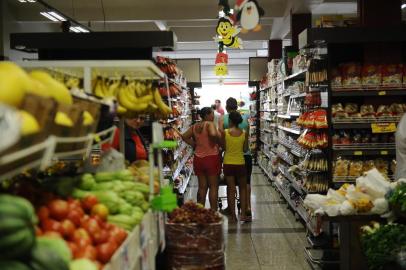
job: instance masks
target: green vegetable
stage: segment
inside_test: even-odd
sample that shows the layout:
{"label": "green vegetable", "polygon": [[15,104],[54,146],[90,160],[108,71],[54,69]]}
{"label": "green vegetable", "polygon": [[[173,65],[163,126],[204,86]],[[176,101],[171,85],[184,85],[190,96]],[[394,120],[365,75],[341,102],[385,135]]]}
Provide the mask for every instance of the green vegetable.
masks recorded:
{"label": "green vegetable", "polygon": [[376,226],[372,229],[370,228],[365,231],[364,232],[361,237],[361,242],[364,253],[367,259],[370,270],[379,270],[384,269],[384,267],[392,263],[395,263],[397,259],[397,254],[402,250],[406,250],[406,225],[393,223],[394,224],[388,224],[380,227]]}
{"label": "green vegetable", "polygon": [[400,209],[402,212],[406,212],[406,183],[399,183],[389,198],[389,200],[388,200],[390,204],[400,207]]}
{"label": "green vegetable", "polygon": [[97,183],[98,182],[104,182],[113,181],[115,178],[115,173],[113,172],[98,172],[100,173],[96,173],[94,177]]}
{"label": "green vegetable", "polygon": [[130,215],[133,213],[133,208],[130,204],[126,203],[122,203],[124,204],[120,204],[118,212],[121,214]]}
{"label": "green vegetable", "polygon": [[73,261],[72,261],[70,265],[70,270],[98,270],[97,264],[96,266],[92,261],[91,261],[87,259],[77,259]]}
{"label": "green vegetable", "polygon": [[117,214],[119,215],[109,215],[107,221],[108,219],[108,222],[118,226],[126,230],[131,231],[133,227],[139,223],[138,220],[138,216],[134,217],[134,215],[129,216],[131,215]]}
{"label": "green vegetable", "polygon": [[92,190],[96,184],[96,182],[92,175],[90,174],[84,174],[81,178],[80,182],[78,187],[81,189],[86,190]]}
{"label": "green vegetable", "polygon": [[148,211],[148,210],[150,206],[148,202],[144,201],[141,206],[141,207],[144,212]]}
{"label": "green vegetable", "polygon": [[109,210],[110,213],[114,214],[118,212],[119,208],[120,199],[121,199],[115,192],[111,191],[91,191],[93,192],[88,192],[91,194],[95,196],[96,196],[100,203],[106,205]]}
{"label": "green vegetable", "polygon": [[65,263],[69,263],[71,261],[72,257],[71,251],[64,240],[60,238],[43,236],[37,238],[37,245],[41,245],[42,247],[46,247],[58,254],[65,262]]}
{"label": "green vegetable", "polygon": [[124,197],[126,201],[132,205],[141,206],[144,201],[144,196],[141,192],[137,191],[127,191],[124,193]]}
{"label": "green vegetable", "polygon": [[90,194],[90,192],[88,191],[83,190],[76,188],[72,191],[72,197],[73,197],[77,199],[82,199]]}
{"label": "green vegetable", "polygon": [[0,269],[3,270],[31,270],[29,267],[21,262],[17,261],[5,260],[4,261],[0,261]]}
{"label": "green vegetable", "polygon": [[61,256],[47,245],[42,243],[43,242],[38,242],[31,251],[31,255],[29,263],[30,268],[34,270],[69,270],[69,266]]}
{"label": "green vegetable", "polygon": [[123,171],[119,171],[115,173],[116,178],[117,178],[123,181],[134,181],[134,177],[130,171],[128,170],[121,170]]}
{"label": "green vegetable", "polygon": [[141,192],[146,195],[148,195],[150,191],[148,185],[141,183],[137,182],[135,183],[134,184],[134,189]]}
{"label": "green vegetable", "polygon": [[93,188],[92,187],[92,191],[112,191],[114,186],[113,182],[101,182],[103,183],[99,183],[95,184]]}

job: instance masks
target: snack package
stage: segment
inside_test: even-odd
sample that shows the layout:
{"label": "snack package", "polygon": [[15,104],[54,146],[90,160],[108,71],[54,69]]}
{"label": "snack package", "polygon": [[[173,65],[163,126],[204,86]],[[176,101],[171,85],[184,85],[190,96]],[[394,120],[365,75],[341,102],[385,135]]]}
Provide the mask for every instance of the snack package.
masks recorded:
{"label": "snack package", "polygon": [[379,65],[369,64],[365,64],[362,69],[362,85],[365,86],[373,86],[371,87],[379,86],[381,83],[382,79],[381,74],[380,67]]}
{"label": "snack package", "polygon": [[333,68],[331,72],[331,86],[334,88],[340,88],[342,85],[342,76],[340,68]]}
{"label": "snack package", "polygon": [[369,104],[363,104],[365,105],[361,105],[360,110],[361,117],[367,118],[371,118],[375,117],[375,110],[373,105]]}
{"label": "snack package", "polygon": [[347,87],[351,88],[352,87],[356,88],[361,86],[361,65],[358,63],[345,63],[347,64],[342,64],[342,83],[343,87]]}
{"label": "snack package", "polygon": [[399,116],[403,114],[404,112],[403,104],[395,103],[394,103],[390,105],[389,110],[392,116]]}
{"label": "snack package", "polygon": [[334,164],[334,176],[348,176],[348,172],[349,162],[348,160],[340,159],[338,159]]}
{"label": "snack package", "polygon": [[362,175],[363,162],[361,161],[351,161],[349,167],[349,176],[357,177]]}
{"label": "snack package", "polygon": [[382,65],[381,69],[382,77],[382,85],[385,86],[401,86],[402,82],[402,64],[385,64],[387,65]]}
{"label": "snack package", "polygon": [[313,112],[314,116],[314,127],[319,129],[328,128],[327,117],[327,111],[323,109],[320,109]]}

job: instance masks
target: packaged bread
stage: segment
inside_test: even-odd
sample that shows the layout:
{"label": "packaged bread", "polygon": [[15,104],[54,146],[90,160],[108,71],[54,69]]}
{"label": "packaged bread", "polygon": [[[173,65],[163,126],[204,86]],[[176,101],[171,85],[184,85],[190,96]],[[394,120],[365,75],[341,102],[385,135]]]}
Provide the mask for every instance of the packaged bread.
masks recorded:
{"label": "packaged bread", "polygon": [[342,103],[332,104],[332,116],[335,118],[347,118],[348,116],[348,115],[345,111],[343,106]]}
{"label": "packaged bread", "polygon": [[344,111],[350,116],[356,113],[358,113],[358,105],[354,103],[349,103],[345,104],[345,106]]}
{"label": "packaged bread", "polygon": [[402,64],[385,64],[387,65],[382,65],[381,69],[382,77],[382,85],[385,86],[400,86],[402,83]]}
{"label": "packaged bread", "polygon": [[345,87],[360,87],[361,85],[361,65],[358,63],[347,63],[341,65],[342,71],[342,85]]}
{"label": "packaged bread", "polygon": [[390,105],[389,109],[390,113],[394,116],[398,116],[403,114],[404,112],[403,104],[395,103],[394,103]]}
{"label": "packaged bread", "polygon": [[374,168],[375,168],[375,164],[373,160],[368,160],[363,162],[363,166],[362,171],[363,173],[368,171]]}
{"label": "packaged bread", "polygon": [[342,76],[340,68],[333,68],[331,72],[331,86],[337,88],[341,87],[342,85]]}
{"label": "packaged bread", "polygon": [[351,161],[349,167],[349,176],[357,177],[362,175],[363,163],[362,161]]}
{"label": "packaged bread", "polygon": [[388,175],[388,168],[389,170],[388,162],[382,159],[376,159],[374,163],[377,170],[382,174],[386,176]]}
{"label": "packaged bread", "polygon": [[362,69],[362,85],[365,86],[379,86],[381,83],[382,78],[381,75],[380,67],[379,65],[369,64],[365,64]]}
{"label": "packaged bread", "polygon": [[374,106],[370,104],[363,104],[365,105],[361,105],[360,110],[361,117],[370,118],[375,117],[375,113]]}
{"label": "packaged bread", "polygon": [[344,159],[338,158],[334,164],[334,176],[348,176],[348,173],[349,161]]}
{"label": "packaged bread", "polygon": [[389,109],[389,106],[385,105],[380,105],[377,110],[376,115],[379,117],[386,117],[391,116],[391,113]]}

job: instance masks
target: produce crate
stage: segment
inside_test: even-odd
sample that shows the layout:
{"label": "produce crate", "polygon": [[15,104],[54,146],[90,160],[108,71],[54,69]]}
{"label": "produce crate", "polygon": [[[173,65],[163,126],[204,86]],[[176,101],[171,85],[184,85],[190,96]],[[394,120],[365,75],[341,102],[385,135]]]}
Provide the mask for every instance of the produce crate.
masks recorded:
{"label": "produce crate", "polygon": [[[1,153],[3,157],[41,143],[45,141],[49,134],[48,133],[53,124],[53,121],[56,113],[57,103],[52,99],[29,94],[27,94],[24,98],[20,109],[26,111],[36,118],[40,128],[38,133],[22,137],[20,139],[17,143]],[[12,162],[0,166],[0,175],[11,170],[24,167],[26,164],[30,164],[36,161],[40,161],[43,156],[43,150],[38,150],[29,155]]]}
{"label": "produce crate", "polygon": [[220,269],[225,269],[223,230],[223,222],[210,224],[184,224],[166,223],[165,229],[166,237],[166,242],[168,253],[168,265],[169,269]]}
{"label": "produce crate", "polygon": [[101,111],[101,104],[99,103],[94,102],[78,97],[73,96],[74,104],[78,105],[83,111],[87,111],[91,114],[94,119],[94,123],[92,125],[86,126],[81,125],[80,127],[79,136],[86,136],[86,135],[91,133],[95,133],[100,119]]}

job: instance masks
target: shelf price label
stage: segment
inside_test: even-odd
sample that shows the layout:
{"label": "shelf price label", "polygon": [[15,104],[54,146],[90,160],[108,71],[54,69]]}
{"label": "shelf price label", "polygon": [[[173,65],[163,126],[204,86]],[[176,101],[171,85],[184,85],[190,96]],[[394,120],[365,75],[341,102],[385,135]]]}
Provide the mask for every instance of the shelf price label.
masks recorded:
{"label": "shelf price label", "polygon": [[379,96],[383,96],[386,95],[386,91],[379,91],[378,94]]}
{"label": "shelf price label", "polygon": [[389,133],[396,132],[397,126],[396,128],[396,123],[372,123],[371,125],[372,133]]}
{"label": "shelf price label", "polygon": [[363,152],[361,151],[354,151],[353,155],[354,153],[354,156],[362,156],[363,154]]}
{"label": "shelf price label", "polygon": [[384,155],[388,155],[388,151],[387,150],[383,150],[379,152],[381,153],[379,154]]}

